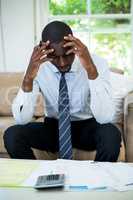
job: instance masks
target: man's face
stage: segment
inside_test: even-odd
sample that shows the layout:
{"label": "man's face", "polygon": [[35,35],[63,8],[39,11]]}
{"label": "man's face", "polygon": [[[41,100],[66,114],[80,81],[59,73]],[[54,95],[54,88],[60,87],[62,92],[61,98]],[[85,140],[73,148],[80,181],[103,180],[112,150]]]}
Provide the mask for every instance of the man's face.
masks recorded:
{"label": "man's face", "polygon": [[73,53],[68,55],[66,55],[66,53],[68,50],[68,48],[64,48],[63,46],[65,43],[64,41],[57,43],[50,43],[50,48],[54,49],[54,52],[48,55],[50,56],[47,56],[53,59],[51,62],[53,64],[60,70],[58,71],[64,72],[69,70],[70,69],[75,57],[75,55]]}

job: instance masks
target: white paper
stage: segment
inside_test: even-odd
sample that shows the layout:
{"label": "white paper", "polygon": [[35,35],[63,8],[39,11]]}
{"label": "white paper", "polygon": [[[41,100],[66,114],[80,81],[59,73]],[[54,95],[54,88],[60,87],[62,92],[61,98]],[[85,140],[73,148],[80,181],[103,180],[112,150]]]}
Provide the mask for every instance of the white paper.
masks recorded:
{"label": "white paper", "polygon": [[133,189],[132,182],[133,184],[133,167],[125,163],[94,162],[86,161],[55,160],[56,161],[41,161],[39,166],[31,175],[22,185],[23,186],[34,186],[36,182],[38,176],[43,175],[54,173],[64,173],[66,178],[65,184],[67,189],[68,187],[74,186],[78,188],[80,186],[87,186],[88,189],[101,189],[106,187],[112,189],[114,189],[120,191],[130,190]]}

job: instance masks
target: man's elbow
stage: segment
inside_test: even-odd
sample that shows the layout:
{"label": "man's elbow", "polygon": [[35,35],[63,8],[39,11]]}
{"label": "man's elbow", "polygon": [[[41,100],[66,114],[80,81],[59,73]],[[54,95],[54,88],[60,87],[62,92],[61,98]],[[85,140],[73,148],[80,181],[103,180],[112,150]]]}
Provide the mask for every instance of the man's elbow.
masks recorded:
{"label": "man's elbow", "polygon": [[13,104],[12,107],[12,113],[15,120],[15,123],[20,125],[24,125],[32,121],[33,115],[33,110],[28,109],[31,111],[28,113],[27,114],[27,109],[24,109],[20,111],[20,108],[15,106],[15,104]]}
{"label": "man's elbow", "polygon": [[25,117],[27,118],[20,116],[14,116],[15,122],[15,124],[22,125],[24,125],[30,122],[31,122],[32,118],[30,117]]}
{"label": "man's elbow", "polygon": [[102,116],[99,116],[97,120],[100,124],[103,124],[112,123],[114,118],[115,112],[115,110],[113,109],[107,112]]}

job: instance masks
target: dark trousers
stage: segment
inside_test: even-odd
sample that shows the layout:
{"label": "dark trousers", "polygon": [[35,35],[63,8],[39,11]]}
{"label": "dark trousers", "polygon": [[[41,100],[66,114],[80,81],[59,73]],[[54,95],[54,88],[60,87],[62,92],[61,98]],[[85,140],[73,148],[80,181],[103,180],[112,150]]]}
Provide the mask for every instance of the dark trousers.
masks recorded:
{"label": "dark trousers", "polygon": [[[50,118],[45,118],[45,123],[41,122],[29,123],[25,125],[15,125],[8,128],[5,132],[4,136],[4,140],[5,146],[11,158],[26,159],[36,159],[31,148],[32,147],[37,149],[44,150],[52,152],[58,152],[59,145],[58,140],[58,120]],[[118,156],[120,151],[121,138],[121,134],[119,130],[115,126],[111,124],[102,124],[97,123],[95,119],[94,118],[81,121],[75,121],[71,122],[72,143],[73,147],[80,149],[89,151],[92,150],[97,150],[95,161],[108,161],[112,162],[117,161]]]}

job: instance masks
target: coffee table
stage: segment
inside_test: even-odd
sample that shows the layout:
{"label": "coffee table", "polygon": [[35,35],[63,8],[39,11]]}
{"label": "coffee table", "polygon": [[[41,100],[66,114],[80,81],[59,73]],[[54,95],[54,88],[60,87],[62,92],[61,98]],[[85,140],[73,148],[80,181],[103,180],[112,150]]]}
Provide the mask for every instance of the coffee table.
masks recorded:
{"label": "coffee table", "polygon": [[9,188],[0,187],[0,200],[42,200],[46,199],[47,200],[80,200],[111,200],[133,200],[133,191],[120,192],[112,191],[114,192],[106,191],[84,191],[78,192],[80,191],[74,192],[76,191],[64,191],[60,189],[44,190],[38,190],[31,188],[15,188],[7,187]]}
{"label": "coffee table", "polygon": [[0,200],[45,200],[43,199],[50,200],[90,200],[113,200],[133,200],[133,191],[123,192],[98,192],[94,191],[90,192],[63,192],[58,190],[46,191],[39,191],[29,188],[31,189],[23,188],[20,189],[16,188],[0,188]]}

